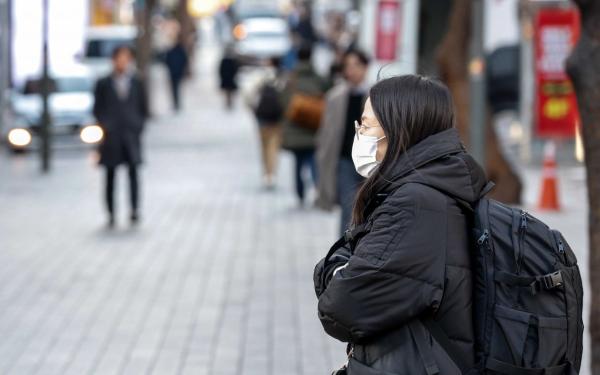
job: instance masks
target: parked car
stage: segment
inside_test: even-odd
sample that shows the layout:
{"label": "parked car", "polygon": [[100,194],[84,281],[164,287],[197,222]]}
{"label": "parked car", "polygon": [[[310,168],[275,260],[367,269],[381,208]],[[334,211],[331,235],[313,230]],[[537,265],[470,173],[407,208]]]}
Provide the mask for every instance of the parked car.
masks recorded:
{"label": "parked car", "polygon": [[[94,79],[87,69],[72,69],[67,73],[56,73],[51,75],[50,82],[50,93],[48,103],[51,120],[50,132],[52,137],[71,139],[66,143],[73,144],[72,138],[78,139],[75,143],[93,144],[100,142],[103,136],[102,130],[95,122],[92,112]],[[41,121],[43,106],[41,94],[42,84],[41,78],[37,77],[32,79],[28,79],[21,88],[10,93],[8,107],[4,116],[6,127],[3,131],[3,138],[12,151],[22,151],[38,147],[41,130]]]}
{"label": "parked car", "polygon": [[286,20],[274,12],[257,12],[253,13],[243,13],[238,16],[239,21],[233,29],[233,34],[235,42],[234,46],[236,54],[241,64],[259,64],[267,59],[275,57],[282,57],[288,52],[291,47],[291,38],[289,28]]}
{"label": "parked car", "polygon": [[137,33],[135,26],[123,25],[112,25],[110,26],[101,26],[88,28],[85,39],[85,44],[83,56],[80,56],[80,62],[88,67],[95,78],[109,74],[111,70],[111,59],[113,50],[120,45],[125,45],[134,46]]}

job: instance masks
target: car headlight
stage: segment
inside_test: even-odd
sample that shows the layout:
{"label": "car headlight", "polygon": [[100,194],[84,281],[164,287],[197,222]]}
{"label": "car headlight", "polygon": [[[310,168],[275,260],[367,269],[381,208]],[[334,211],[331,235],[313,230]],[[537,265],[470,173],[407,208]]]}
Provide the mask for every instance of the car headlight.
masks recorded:
{"label": "car headlight", "polygon": [[89,125],[82,128],[80,133],[80,137],[83,142],[89,144],[94,144],[99,142],[104,138],[104,133],[101,127],[97,125]]}
{"label": "car headlight", "polygon": [[25,147],[31,143],[32,139],[31,133],[27,129],[21,128],[15,128],[10,130],[7,137],[10,144],[15,147]]}
{"label": "car headlight", "polygon": [[243,24],[237,24],[233,29],[233,36],[234,36],[236,40],[242,40],[246,38],[247,34],[247,32]]}

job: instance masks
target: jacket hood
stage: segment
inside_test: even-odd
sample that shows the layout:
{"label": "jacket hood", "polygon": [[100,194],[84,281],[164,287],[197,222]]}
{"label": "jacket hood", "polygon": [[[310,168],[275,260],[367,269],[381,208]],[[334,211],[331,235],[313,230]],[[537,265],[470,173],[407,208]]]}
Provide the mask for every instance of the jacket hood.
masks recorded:
{"label": "jacket hood", "polygon": [[483,169],[465,149],[461,141],[457,130],[453,128],[430,136],[408,149],[399,159],[396,165],[392,167],[391,174],[388,178],[392,181],[390,191],[399,183],[416,182],[427,185],[455,198],[471,203],[477,202],[483,189],[487,183],[487,179]]}

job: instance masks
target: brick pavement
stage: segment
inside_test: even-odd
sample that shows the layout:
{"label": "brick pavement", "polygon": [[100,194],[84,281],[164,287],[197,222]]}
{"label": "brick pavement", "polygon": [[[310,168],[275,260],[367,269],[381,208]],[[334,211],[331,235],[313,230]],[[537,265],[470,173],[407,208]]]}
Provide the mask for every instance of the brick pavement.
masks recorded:
{"label": "brick pavement", "polygon": [[3,154],[0,158],[0,239],[0,374],[323,374],[343,361],[343,346],[325,336],[316,318],[316,301],[311,286],[312,266],[329,246],[337,227],[333,215],[297,208],[292,192],[290,160],[283,156],[279,189],[274,192],[261,191],[256,132],[250,116],[242,109],[224,114],[212,79],[201,79],[187,86],[188,112],[175,116],[167,114],[164,93],[156,93],[154,106],[157,116],[147,131],[146,164],[142,172],[143,222],[138,229],[130,229],[126,221],[126,172],[121,170],[118,183],[120,218],[117,229],[112,232],[103,228],[105,219],[101,202],[102,171],[94,166],[92,153],[84,150],[57,150],[51,175],[39,176],[37,155],[14,158]]}
{"label": "brick pavement", "polygon": [[[138,229],[130,229],[126,221],[126,178],[124,170],[118,177],[120,218],[116,231],[105,231],[100,189],[103,176],[88,151],[57,151],[51,175],[39,176],[36,155],[16,158],[0,155],[0,374],[263,374],[310,375],[325,374],[343,361],[343,345],[325,336],[315,315],[316,303],[311,283],[312,268],[333,239],[337,226],[334,215],[297,208],[291,185],[291,160],[283,155],[278,190],[270,192],[261,191],[256,132],[250,116],[239,108],[233,113],[223,113],[210,65],[200,65],[197,80],[186,87],[186,113],[174,116],[168,113],[165,93],[155,91],[153,107],[157,115],[147,131],[146,165],[142,171],[143,221]],[[553,225],[560,229],[580,252],[580,260],[584,263],[586,248],[581,170],[562,172],[568,208],[562,214],[540,214]],[[529,188],[525,194],[529,207],[535,199],[538,170],[524,170]],[[159,87],[164,74],[158,72]]]}

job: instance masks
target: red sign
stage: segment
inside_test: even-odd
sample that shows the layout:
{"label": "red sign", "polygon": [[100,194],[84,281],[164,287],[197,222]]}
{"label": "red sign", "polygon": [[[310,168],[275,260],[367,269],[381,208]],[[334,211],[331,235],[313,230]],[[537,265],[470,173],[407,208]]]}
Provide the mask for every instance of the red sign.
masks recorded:
{"label": "red sign", "polygon": [[536,121],[537,135],[541,137],[566,138],[571,138],[575,136],[575,130],[579,117],[574,90],[565,70],[566,60],[579,37],[580,31],[580,23],[579,14],[576,9],[549,9],[539,9],[536,16],[535,25],[535,57],[536,107]]}
{"label": "red sign", "polygon": [[400,32],[401,20],[401,15],[400,2],[393,0],[380,0],[378,4],[376,23],[376,52],[375,57],[379,60],[388,61],[395,60],[397,55],[398,40]]}

